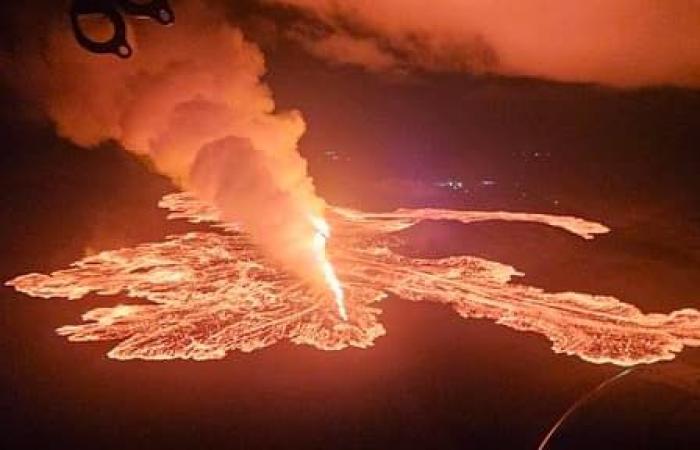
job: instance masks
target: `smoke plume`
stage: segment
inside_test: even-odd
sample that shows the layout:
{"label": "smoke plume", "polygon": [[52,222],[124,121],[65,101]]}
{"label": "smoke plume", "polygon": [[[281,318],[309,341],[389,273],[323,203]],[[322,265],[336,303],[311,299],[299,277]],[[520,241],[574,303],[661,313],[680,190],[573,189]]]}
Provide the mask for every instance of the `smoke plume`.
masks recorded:
{"label": "smoke plume", "polygon": [[264,56],[257,46],[245,40],[240,30],[227,23],[223,12],[194,0],[175,4],[177,19],[173,27],[165,28],[148,21],[131,21],[131,41],[135,48],[135,54],[127,61],[112,56],[91,54],[79,47],[67,26],[60,26],[51,32],[43,58],[35,58],[26,65],[32,94],[41,101],[60,134],[87,148],[108,140],[115,140],[128,150],[147,159],[159,173],[166,175],[184,189],[191,191],[201,199],[217,206],[229,221],[240,221],[269,255],[293,271],[308,278],[321,277],[313,251],[315,231],[312,218],[323,215],[324,203],[316,194],[304,160],[297,151],[296,145],[306,126],[298,111],[277,112],[270,90],[261,80],[265,72]]}
{"label": "smoke plume", "polygon": [[269,4],[289,6],[302,13],[291,35],[313,54],[337,63],[359,65],[373,71],[404,72],[414,70],[521,76],[569,82],[588,82],[623,87],[635,87],[653,85],[671,85],[700,88],[700,2],[696,0],[590,0],[583,1],[529,0],[264,0]]}

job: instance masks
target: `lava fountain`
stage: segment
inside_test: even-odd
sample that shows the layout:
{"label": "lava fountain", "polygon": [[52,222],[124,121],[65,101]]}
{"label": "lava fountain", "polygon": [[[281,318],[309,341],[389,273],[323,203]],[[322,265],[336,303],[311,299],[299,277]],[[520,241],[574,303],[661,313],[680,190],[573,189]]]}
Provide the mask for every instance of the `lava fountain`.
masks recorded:
{"label": "lava fountain", "polygon": [[326,251],[326,245],[327,241],[330,237],[330,228],[328,224],[323,218],[317,217],[312,217],[312,222],[316,231],[313,245],[317,258],[318,263],[322,271],[324,279],[333,294],[334,298],[340,317],[344,320],[348,320],[342,287],[336,275],[332,265],[327,256]]}
{"label": "lava fountain", "polygon": [[[605,226],[574,217],[523,213],[464,211],[437,209],[401,209],[388,213],[366,213],[350,209],[328,207],[326,219],[311,219],[317,231],[314,245],[327,287],[323,292],[272,259],[252,240],[241,224],[222,219],[222,212],[187,193],[165,195],[159,206],[170,210],[168,218],[210,225],[212,229],[169,236],[163,241],[99,253],[74,262],[71,267],[48,274],[29,273],[6,283],[33,297],[79,299],[91,293],[108,296],[119,294],[145,300],[140,304],[128,304],[92,309],[83,315],[84,324],[61,326],[56,332],[72,341],[116,341],[115,347],[107,354],[112,358],[157,360],[180,359],[208,360],[222,358],[231,351],[254,351],[284,340],[325,350],[338,350],[349,347],[366,348],[386,332],[378,317],[381,312],[375,305],[389,294],[410,301],[427,301],[449,306],[462,317],[487,319],[512,329],[539,334],[550,340],[554,352],[576,356],[591,363],[609,363],[626,366],[672,359],[686,346],[700,346],[700,310],[685,308],[665,314],[647,313],[614,297],[574,292],[550,292],[515,281],[522,274],[510,266],[470,255],[430,259],[406,257],[395,251],[400,240],[396,233],[426,220],[447,220],[465,223],[500,220],[538,223],[556,227],[588,240],[609,231]],[[329,287],[336,301],[329,301]],[[335,236],[327,240],[331,226]]]}

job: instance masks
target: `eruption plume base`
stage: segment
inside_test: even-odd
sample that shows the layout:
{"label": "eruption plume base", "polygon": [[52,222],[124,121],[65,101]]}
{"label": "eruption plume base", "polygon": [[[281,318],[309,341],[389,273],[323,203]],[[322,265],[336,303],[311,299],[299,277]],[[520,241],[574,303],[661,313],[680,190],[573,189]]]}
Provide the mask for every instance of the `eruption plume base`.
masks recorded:
{"label": "eruption plume base", "polygon": [[686,346],[700,346],[700,311],[686,308],[666,314],[644,314],[640,310],[613,297],[571,292],[549,293],[535,287],[511,283],[512,276],[521,275],[511,266],[470,256],[456,256],[438,259],[409,258],[392,252],[389,234],[410,227],[423,220],[454,220],[466,223],[491,220],[536,222],[558,227],[587,239],[609,230],[605,226],[572,217],[520,213],[455,211],[434,209],[402,209],[392,213],[370,214],[339,208],[331,209],[330,221],[336,236],[327,250],[344,285],[347,320],[339,320],[343,310],[267,261],[236,224],[220,221],[218,212],[185,193],[165,196],[160,205],[171,210],[169,218],[209,223],[223,232],[193,232],[169,237],[166,241],[99,253],[76,262],[71,268],[48,274],[27,274],[6,283],[34,297],[79,299],[93,292],[102,296],[120,293],[147,300],[152,303],[92,309],[82,317],[87,323],[60,327],[57,332],[72,341],[120,341],[108,354],[116,359],[217,359],[234,350],[249,352],[285,340],[333,351],[350,346],[365,348],[386,331],[377,318],[381,311],[371,305],[390,293],[411,301],[430,301],[450,305],[464,318],[487,318],[514,329],[542,334],[552,341],[554,352],[574,355],[590,362],[628,366],[671,359]]}

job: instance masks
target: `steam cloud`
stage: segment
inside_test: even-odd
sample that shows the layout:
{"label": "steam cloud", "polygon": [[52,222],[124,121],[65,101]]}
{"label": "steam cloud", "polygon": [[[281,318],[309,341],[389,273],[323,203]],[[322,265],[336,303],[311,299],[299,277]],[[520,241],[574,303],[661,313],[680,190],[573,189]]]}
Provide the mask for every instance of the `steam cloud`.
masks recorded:
{"label": "steam cloud", "polygon": [[324,202],[316,195],[303,158],[297,152],[296,145],[306,126],[298,111],[277,112],[270,90],[260,79],[265,71],[264,58],[257,46],[245,40],[240,30],[227,23],[223,12],[195,0],[176,4],[178,16],[176,26],[164,28],[149,22],[131,21],[133,35],[129,39],[138,47],[130,60],[94,55],[80,48],[66,26],[52,31],[44,59],[31,61],[32,94],[41,98],[59,133],[82,146],[89,147],[108,140],[116,140],[127,149],[150,160],[157,171],[168,176],[183,188],[221,209],[228,220],[240,221],[267,253],[290,269],[307,278],[320,277],[313,252],[314,228],[310,217],[323,215]]}
{"label": "steam cloud", "polygon": [[264,0],[268,3],[294,7],[304,15],[291,35],[313,54],[338,63],[360,65],[372,71],[404,72],[412,70],[469,72],[541,78],[569,82],[590,82],[623,87],[654,85],[671,85],[700,88],[700,2],[696,0],[597,0],[575,1],[541,0],[352,0]]}

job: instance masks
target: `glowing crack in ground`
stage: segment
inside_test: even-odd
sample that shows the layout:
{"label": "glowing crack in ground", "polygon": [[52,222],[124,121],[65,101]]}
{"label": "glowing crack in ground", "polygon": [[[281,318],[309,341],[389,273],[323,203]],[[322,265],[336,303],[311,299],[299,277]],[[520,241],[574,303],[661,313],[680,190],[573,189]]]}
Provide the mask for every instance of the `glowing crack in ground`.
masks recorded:
{"label": "glowing crack in ground", "polygon": [[37,273],[20,276],[6,283],[34,297],[79,299],[89,294],[114,295],[121,293],[151,302],[93,309],[83,315],[84,323],[60,327],[57,332],[72,341],[119,341],[108,356],[118,359],[218,359],[235,350],[249,352],[285,340],[326,350],[369,346],[386,331],[377,318],[381,311],[373,305],[389,294],[412,301],[428,301],[450,305],[463,318],[485,318],[514,329],[538,333],[550,339],[554,352],[574,355],[593,363],[612,363],[625,366],[671,359],[686,346],[700,346],[700,311],[686,308],[666,314],[644,314],[637,308],[613,297],[571,292],[552,293],[511,281],[520,274],[513,267],[473,256],[455,256],[438,259],[411,258],[394,253],[395,233],[425,220],[449,220],[467,223],[494,220],[536,222],[558,227],[586,239],[610,231],[604,226],[573,217],[501,212],[477,212],[434,209],[401,209],[391,213],[367,213],[341,208],[331,208],[328,219],[334,232],[327,251],[345,292],[348,321],[342,320],[332,299],[311,290],[266,261],[238,225],[220,222],[216,211],[184,192],[165,196],[159,205],[170,210],[169,218],[211,224],[212,230],[171,236],[164,241],[99,253],[76,262],[70,268],[47,275]]}

